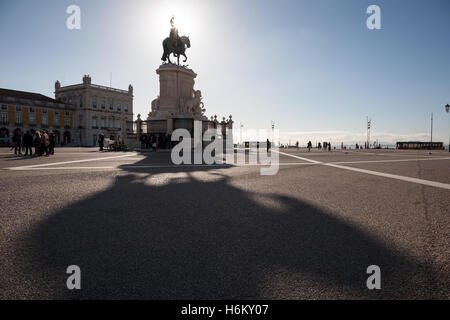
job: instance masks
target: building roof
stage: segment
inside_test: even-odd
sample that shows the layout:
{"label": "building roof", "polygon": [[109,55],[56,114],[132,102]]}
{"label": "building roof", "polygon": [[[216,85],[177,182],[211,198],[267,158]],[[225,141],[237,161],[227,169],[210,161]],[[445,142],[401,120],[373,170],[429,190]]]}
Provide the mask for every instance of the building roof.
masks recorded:
{"label": "building roof", "polygon": [[64,107],[68,106],[68,104],[62,102],[38,93],[29,92],[13,90],[8,89],[0,88],[0,101],[6,103],[16,103],[32,105],[53,105],[57,106]]}
{"label": "building roof", "polygon": [[75,89],[79,89],[90,88],[99,89],[105,91],[118,93],[128,95],[131,93],[129,91],[115,88],[109,87],[93,84],[85,84],[82,83],[78,84],[70,85],[66,86],[62,86],[54,91],[58,92],[62,92]]}

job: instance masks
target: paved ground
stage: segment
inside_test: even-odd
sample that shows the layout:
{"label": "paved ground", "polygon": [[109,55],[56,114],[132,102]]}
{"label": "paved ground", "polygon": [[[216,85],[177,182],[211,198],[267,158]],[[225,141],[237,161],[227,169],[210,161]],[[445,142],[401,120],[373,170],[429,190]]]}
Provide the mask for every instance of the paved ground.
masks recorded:
{"label": "paved ground", "polygon": [[[361,298],[450,299],[450,156],[447,152],[387,151],[281,151],[279,173],[274,176],[261,176],[259,166],[175,166],[170,164],[169,153],[100,153],[93,149],[57,149],[55,156],[28,159],[11,155],[8,149],[0,149],[0,298],[105,298],[206,299],[268,298],[273,299]],[[82,269],[82,291],[66,290],[66,267],[75,264]],[[370,291],[366,288],[366,267],[379,264],[382,274],[382,290]]]}

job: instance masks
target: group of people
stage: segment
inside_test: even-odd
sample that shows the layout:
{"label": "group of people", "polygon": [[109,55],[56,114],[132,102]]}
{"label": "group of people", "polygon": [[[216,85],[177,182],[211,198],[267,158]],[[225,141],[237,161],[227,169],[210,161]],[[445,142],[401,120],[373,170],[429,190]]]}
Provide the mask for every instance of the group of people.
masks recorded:
{"label": "group of people", "polygon": [[34,153],[35,156],[41,156],[43,155],[48,156],[54,154],[54,150],[56,143],[56,137],[54,132],[45,130],[37,131],[33,134],[28,130],[24,133],[19,129],[14,132],[12,139],[12,144],[11,151],[13,148],[16,155],[22,155],[22,151],[24,151],[26,157],[27,155],[33,156],[33,146],[35,150]]}
{"label": "group of people", "polygon": [[[331,143],[329,142],[323,142],[323,144],[322,144],[319,142],[317,146],[317,147],[320,151],[320,149],[331,151]],[[309,152],[313,146],[311,141],[308,141],[307,146]],[[297,141],[296,146],[298,148],[299,148],[299,144]]]}
{"label": "group of people", "polygon": [[171,149],[173,146],[171,139],[171,135],[170,134],[164,135],[162,134],[158,135],[150,134],[143,133],[140,137],[141,148],[146,149],[150,149],[150,148],[156,151],[156,149]]}

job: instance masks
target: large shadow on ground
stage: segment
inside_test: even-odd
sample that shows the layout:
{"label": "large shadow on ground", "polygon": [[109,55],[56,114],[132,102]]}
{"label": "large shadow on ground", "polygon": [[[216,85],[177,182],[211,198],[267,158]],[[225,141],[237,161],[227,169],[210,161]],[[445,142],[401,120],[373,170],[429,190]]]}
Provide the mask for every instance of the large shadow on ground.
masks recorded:
{"label": "large shadow on ground", "polygon": [[[332,298],[443,298],[449,287],[448,277],[438,273],[428,264],[392,250],[371,235],[303,201],[274,194],[264,196],[278,205],[267,206],[254,199],[256,195],[234,187],[227,175],[227,169],[202,168],[184,168],[124,169],[126,174],[118,175],[114,184],[108,190],[64,208],[36,227],[24,242],[24,252],[31,252],[28,269],[42,292],[47,292],[54,298],[197,299]],[[70,291],[65,288],[67,265],[80,265],[82,272],[82,291]],[[366,287],[366,268],[374,263],[382,268],[382,291],[369,291]],[[270,177],[260,177],[270,184]]]}

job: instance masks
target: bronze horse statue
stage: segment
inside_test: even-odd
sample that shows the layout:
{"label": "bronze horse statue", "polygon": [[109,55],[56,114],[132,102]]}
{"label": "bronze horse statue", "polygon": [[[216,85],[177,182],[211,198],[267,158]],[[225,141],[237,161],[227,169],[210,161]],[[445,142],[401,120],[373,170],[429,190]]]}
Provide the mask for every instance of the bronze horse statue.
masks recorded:
{"label": "bronze horse statue", "polygon": [[178,66],[179,64],[179,60],[180,56],[184,56],[184,58],[185,58],[183,62],[187,62],[187,57],[185,53],[186,48],[190,48],[190,41],[189,37],[185,36],[181,36],[176,40],[169,37],[166,38],[163,42],[163,46],[164,52],[162,57],[161,60],[165,62],[167,59],[169,63],[172,63],[170,59],[170,54],[172,54],[177,58]]}

